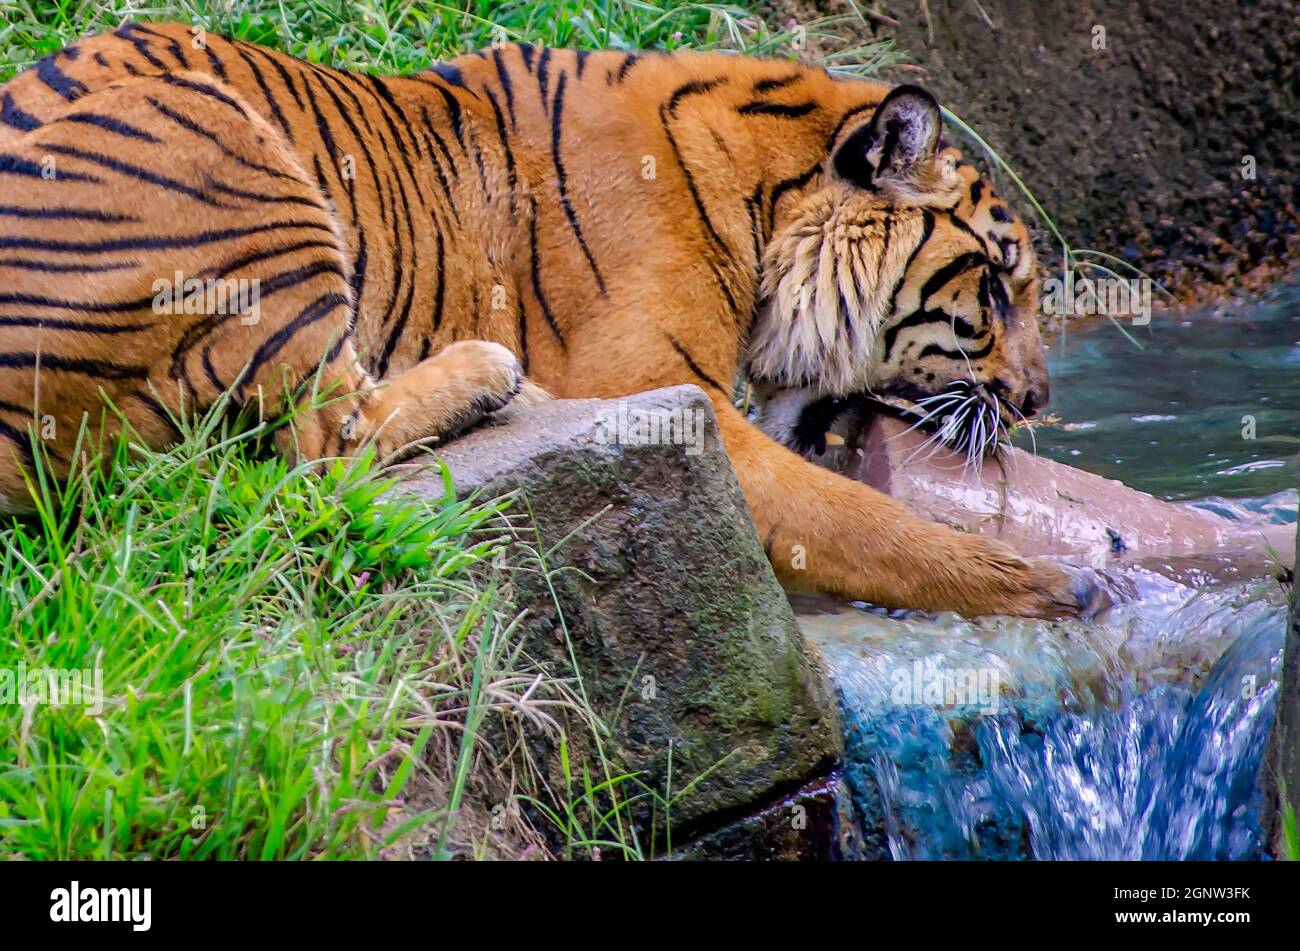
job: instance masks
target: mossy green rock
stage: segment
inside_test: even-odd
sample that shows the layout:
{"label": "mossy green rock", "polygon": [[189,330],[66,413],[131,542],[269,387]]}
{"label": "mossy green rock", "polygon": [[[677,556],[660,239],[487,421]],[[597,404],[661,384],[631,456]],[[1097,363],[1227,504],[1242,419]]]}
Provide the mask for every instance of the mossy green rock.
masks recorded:
{"label": "mossy green rock", "polygon": [[[825,775],[840,758],[838,718],[816,662],[805,647],[786,598],[770,568],[721,442],[711,404],[696,386],[677,386],[617,400],[558,400],[512,410],[501,421],[470,433],[440,452],[459,492],[488,497],[517,492],[513,514],[529,513],[533,524],[520,533],[519,543],[547,553],[549,572],[520,572],[513,586],[516,604],[528,609],[525,644],[530,652],[566,671],[571,642],[587,700],[611,731],[604,750],[617,768],[636,771],[660,793],[677,792],[699,776],[704,778],[671,807],[675,842],[734,821],[748,810]],[[637,421],[654,423],[655,432],[636,431]]]}

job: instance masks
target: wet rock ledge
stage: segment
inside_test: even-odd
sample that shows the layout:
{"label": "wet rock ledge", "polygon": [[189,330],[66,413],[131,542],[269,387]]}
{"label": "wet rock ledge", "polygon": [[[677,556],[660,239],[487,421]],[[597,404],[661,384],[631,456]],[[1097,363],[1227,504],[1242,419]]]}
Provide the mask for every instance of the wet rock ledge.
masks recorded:
{"label": "wet rock ledge", "polygon": [[[502,420],[461,437],[440,453],[459,493],[488,498],[516,492],[517,564],[529,561],[528,548],[548,551],[553,598],[541,571],[517,571],[512,587],[516,604],[528,609],[523,635],[524,648],[562,673],[571,670],[565,627],[589,703],[611,727],[604,750],[618,769],[641,771],[646,782],[664,793],[671,763],[673,793],[697,777],[705,777],[672,807],[672,848],[679,857],[774,858],[837,858],[854,851],[837,769],[842,743],[836,707],[763,551],[723,447],[709,399],[695,386],[677,386],[617,400],[559,400],[507,411]],[[635,433],[638,423],[664,427],[676,419],[690,424],[648,440]],[[441,482],[428,473],[405,483],[413,491],[441,495]],[[575,729],[570,759],[592,754],[590,739]],[[559,751],[542,747],[536,751],[559,779]]]}
{"label": "wet rock ledge", "polygon": [[[1300,586],[1293,578],[1291,596],[1291,620],[1284,651],[1282,677],[1272,753],[1277,763],[1277,789],[1280,808],[1273,834],[1273,851],[1277,858],[1300,858],[1292,849],[1300,849],[1300,842],[1288,844],[1286,827],[1289,811],[1293,821],[1300,821],[1300,765]],[[1300,545],[1300,523],[1297,524],[1297,538]]]}

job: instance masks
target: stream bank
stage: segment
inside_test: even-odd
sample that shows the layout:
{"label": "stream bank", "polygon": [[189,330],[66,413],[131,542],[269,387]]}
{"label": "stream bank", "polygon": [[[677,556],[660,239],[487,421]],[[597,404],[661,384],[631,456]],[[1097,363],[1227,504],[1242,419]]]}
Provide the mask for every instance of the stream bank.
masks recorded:
{"label": "stream bank", "polygon": [[[905,65],[884,69],[882,81],[922,83],[984,138],[1022,178],[1073,246],[1113,252],[1167,285],[1185,302],[1208,300],[1273,284],[1293,267],[1300,247],[1300,179],[1294,157],[1300,145],[1300,17],[1288,0],[1204,0],[1135,4],[1112,0],[883,0],[863,7],[890,19],[845,27],[847,42],[887,36],[905,53]],[[819,16],[852,12],[846,0],[776,0],[765,7],[771,20],[807,22]],[[998,189],[1027,218],[1030,205],[1008,181]],[[978,149],[956,136],[964,151],[973,157]],[[1038,223],[1045,250],[1051,235]]]}

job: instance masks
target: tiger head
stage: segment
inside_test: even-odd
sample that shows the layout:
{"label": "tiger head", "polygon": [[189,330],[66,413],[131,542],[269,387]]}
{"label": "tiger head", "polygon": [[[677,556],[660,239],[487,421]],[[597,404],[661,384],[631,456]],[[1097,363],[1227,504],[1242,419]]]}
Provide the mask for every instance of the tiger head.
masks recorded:
{"label": "tiger head", "polygon": [[1026,229],[955,149],[940,149],[941,115],[934,97],[916,86],[901,86],[890,92],[867,121],[838,133],[815,185],[788,205],[777,219],[764,256],[760,304],[746,354],[749,376],[765,406],[761,424],[775,438],[800,451],[812,451],[807,439],[826,432],[821,423],[808,424],[808,414],[825,422],[849,398],[917,420],[941,441],[973,455],[994,451],[1014,424],[1039,412],[1048,399],[1048,380],[1036,312],[1036,264]]}

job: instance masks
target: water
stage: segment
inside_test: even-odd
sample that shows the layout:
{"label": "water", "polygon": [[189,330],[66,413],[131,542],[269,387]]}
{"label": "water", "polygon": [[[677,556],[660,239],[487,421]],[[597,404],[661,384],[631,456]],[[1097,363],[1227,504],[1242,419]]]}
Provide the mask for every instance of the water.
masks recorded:
{"label": "water", "polygon": [[1148,327],[1125,327],[1144,349],[1139,350],[1115,327],[1105,324],[1048,341],[1053,400],[1047,411],[1059,415],[1067,428],[1042,428],[1034,434],[1040,454],[1119,480],[1135,488],[1167,499],[1259,497],[1297,488],[1296,458],[1300,448],[1300,286],[1286,285],[1252,304],[1191,316],[1154,314]]}
{"label": "water", "polygon": [[[826,602],[796,601],[806,633],[821,652],[839,689],[846,733],[846,773],[865,832],[867,858],[1248,859],[1264,857],[1260,764],[1273,720],[1287,611],[1282,587],[1271,578],[1224,582],[1184,565],[1176,572],[1127,565],[1103,572],[1118,604],[1092,623],[916,616],[900,619]],[[1235,519],[1283,524],[1296,522],[1296,452],[1300,444],[1300,289],[1287,287],[1251,308],[1183,320],[1155,315],[1139,351],[1111,326],[1070,332],[1064,351],[1053,347],[1053,406],[1069,428],[1039,431],[1039,453]],[[1243,438],[1243,417],[1254,417],[1254,440]]]}

